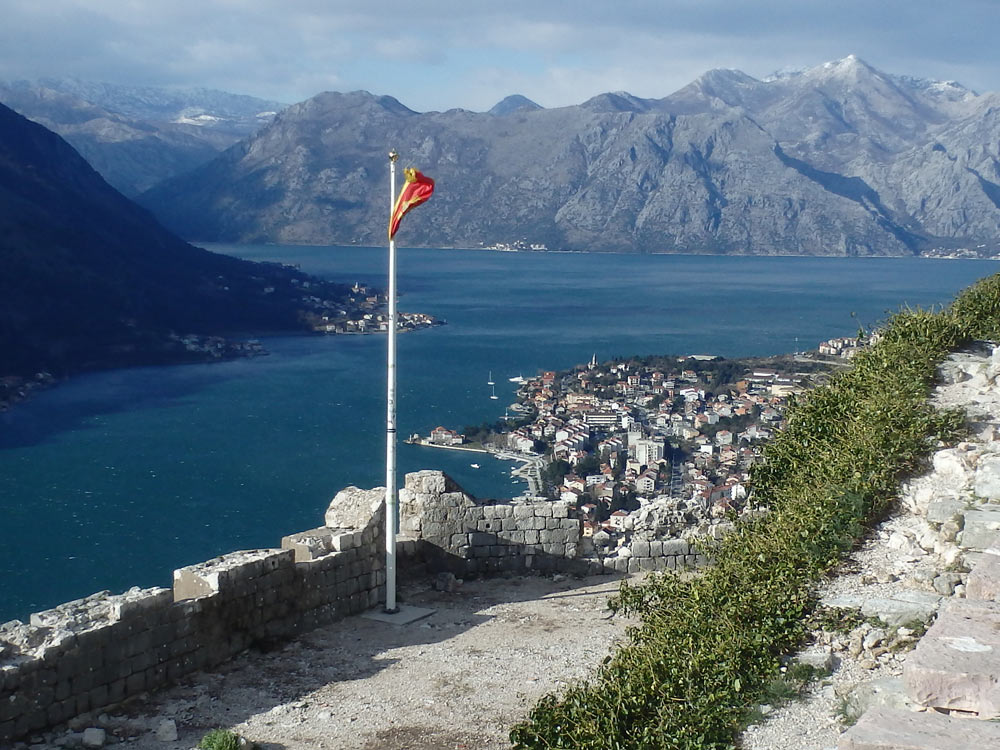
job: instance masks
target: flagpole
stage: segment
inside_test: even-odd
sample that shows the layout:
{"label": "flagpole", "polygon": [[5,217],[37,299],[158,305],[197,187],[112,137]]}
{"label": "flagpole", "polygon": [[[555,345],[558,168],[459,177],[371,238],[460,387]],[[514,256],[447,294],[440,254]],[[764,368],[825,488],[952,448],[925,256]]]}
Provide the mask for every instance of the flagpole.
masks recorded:
{"label": "flagpole", "polygon": [[[396,319],[396,258],[395,241],[391,236],[389,242],[388,291],[387,382],[386,462],[386,507],[385,511],[386,529],[386,595],[385,612],[391,614],[398,612],[396,601],[396,525],[398,494],[396,475]],[[389,152],[390,170],[390,217],[394,208],[396,163],[398,155],[394,150]]]}

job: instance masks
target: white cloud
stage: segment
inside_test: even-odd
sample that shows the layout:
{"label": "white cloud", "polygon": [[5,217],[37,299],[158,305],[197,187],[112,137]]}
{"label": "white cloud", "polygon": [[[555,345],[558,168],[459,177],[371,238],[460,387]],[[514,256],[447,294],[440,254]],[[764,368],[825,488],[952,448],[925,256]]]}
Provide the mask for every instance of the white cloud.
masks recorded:
{"label": "white cloud", "polygon": [[547,107],[576,103],[605,90],[626,90],[645,98],[665,96],[712,67],[733,67],[759,77],[788,66],[810,66],[853,53],[890,72],[955,79],[980,90],[1000,89],[1000,64],[991,39],[981,29],[996,7],[990,0],[953,0],[946,7],[891,0],[842,0],[838,4],[809,0],[616,0],[579,0],[575,3],[532,0],[508,0],[502,5],[453,0],[391,0],[363,5],[353,0],[45,0],[6,0],[0,35],[0,78],[66,75],[135,84],[207,86],[294,102],[333,87],[360,88],[396,96],[414,109],[487,108],[508,93],[523,93]]}

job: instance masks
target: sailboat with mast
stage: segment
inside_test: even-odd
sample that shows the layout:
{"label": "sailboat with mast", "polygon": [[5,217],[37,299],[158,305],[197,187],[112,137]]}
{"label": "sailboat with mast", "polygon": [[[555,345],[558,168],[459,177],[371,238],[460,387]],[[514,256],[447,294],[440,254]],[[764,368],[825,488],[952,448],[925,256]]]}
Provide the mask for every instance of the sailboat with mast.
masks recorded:
{"label": "sailboat with mast", "polygon": [[489,378],[486,384],[492,386],[496,384],[495,383],[492,376],[492,371],[490,370],[489,374]]}

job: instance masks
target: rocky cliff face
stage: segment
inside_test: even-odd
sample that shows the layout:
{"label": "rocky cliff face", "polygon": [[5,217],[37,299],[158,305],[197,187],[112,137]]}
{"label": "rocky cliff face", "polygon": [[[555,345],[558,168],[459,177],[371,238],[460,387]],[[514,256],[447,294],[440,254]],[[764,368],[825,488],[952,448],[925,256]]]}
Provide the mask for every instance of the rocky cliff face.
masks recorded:
{"label": "rocky cliff face", "polygon": [[462,111],[415,113],[393,99],[361,92],[323,94],[286,110],[269,126],[192,173],[168,181],[145,194],[140,200],[183,236],[207,240],[301,243],[381,243],[384,239],[388,197],[386,152],[392,147],[438,182],[433,206],[407,218],[405,243],[471,247],[523,240],[557,249],[651,252],[859,255],[905,255],[930,245],[993,242],[1000,232],[1000,168],[996,153],[1000,132],[994,95],[979,96],[956,84],[920,81],[881,73],[853,56],[803,72],[760,81],[737,71],[712,71],[664,100],[641,99],[623,92],[600,95],[578,106],[547,110],[512,96],[485,114]]}

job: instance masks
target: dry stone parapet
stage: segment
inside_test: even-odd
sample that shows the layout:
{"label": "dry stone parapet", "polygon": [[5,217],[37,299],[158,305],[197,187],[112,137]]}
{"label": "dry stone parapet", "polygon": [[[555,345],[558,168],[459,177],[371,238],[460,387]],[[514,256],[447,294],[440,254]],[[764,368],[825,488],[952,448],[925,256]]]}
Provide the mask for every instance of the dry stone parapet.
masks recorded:
{"label": "dry stone parapet", "polygon": [[[173,588],[132,589],[119,595],[102,592],[32,615],[28,624],[16,621],[0,625],[0,745],[79,715],[116,704],[131,696],[169,684],[186,674],[224,662],[253,643],[287,637],[350,614],[360,613],[385,599],[383,491],[358,491],[329,517],[339,525],[290,535],[281,541],[284,549],[238,551],[175,571]],[[171,733],[163,727],[164,743]]]}

